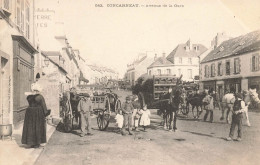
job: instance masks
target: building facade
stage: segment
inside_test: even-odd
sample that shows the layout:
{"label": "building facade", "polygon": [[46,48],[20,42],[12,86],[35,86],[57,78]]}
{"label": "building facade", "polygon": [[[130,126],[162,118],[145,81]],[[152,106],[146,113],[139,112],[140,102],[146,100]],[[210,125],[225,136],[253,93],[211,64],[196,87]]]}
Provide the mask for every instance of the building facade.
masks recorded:
{"label": "building facade", "polygon": [[0,2],[0,48],[1,74],[0,75],[0,105],[1,123],[8,123],[15,124],[22,120],[23,120],[27,104],[26,97],[24,93],[30,91],[30,86],[34,79],[34,55],[38,53],[37,47],[36,38],[34,34],[35,27],[34,16],[34,0],[5,0]]}
{"label": "building facade", "polygon": [[256,88],[258,92],[260,88],[260,63],[259,59],[260,55],[260,31],[255,31],[242,36],[241,36],[225,41],[221,44],[215,49],[210,52],[201,62],[201,78],[202,88],[217,91],[222,97],[226,91],[240,92],[245,89],[246,91],[249,87]]}
{"label": "building facade", "polygon": [[135,85],[137,79],[142,75],[146,73],[147,73],[147,67],[148,67],[154,62],[154,58],[155,54],[158,54],[154,51],[150,51],[148,52],[139,54],[137,59],[132,62],[132,63],[127,65],[127,70],[125,78],[126,78],[126,81],[130,82],[131,87],[132,86]]}
{"label": "building facade", "polygon": [[192,44],[190,40],[189,40],[184,44],[179,44],[166,58],[164,53],[162,57],[158,57],[156,56],[154,57],[154,61],[147,69],[147,74],[150,75],[173,75],[178,76],[178,77],[182,75],[182,80],[187,81],[194,81],[195,77],[200,75],[199,74],[199,56],[204,53],[207,49],[206,47],[200,44]]}

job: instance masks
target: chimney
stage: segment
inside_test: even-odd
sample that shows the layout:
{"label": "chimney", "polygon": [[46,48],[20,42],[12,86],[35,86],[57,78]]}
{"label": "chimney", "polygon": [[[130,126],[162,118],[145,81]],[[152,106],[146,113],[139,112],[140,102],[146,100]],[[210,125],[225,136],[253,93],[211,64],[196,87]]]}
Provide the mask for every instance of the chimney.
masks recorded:
{"label": "chimney", "polygon": [[157,58],[157,54],[155,54],[154,59],[155,62]]}
{"label": "chimney", "polygon": [[164,51],[162,55],[163,59],[163,63],[167,63],[166,62],[165,52]]}

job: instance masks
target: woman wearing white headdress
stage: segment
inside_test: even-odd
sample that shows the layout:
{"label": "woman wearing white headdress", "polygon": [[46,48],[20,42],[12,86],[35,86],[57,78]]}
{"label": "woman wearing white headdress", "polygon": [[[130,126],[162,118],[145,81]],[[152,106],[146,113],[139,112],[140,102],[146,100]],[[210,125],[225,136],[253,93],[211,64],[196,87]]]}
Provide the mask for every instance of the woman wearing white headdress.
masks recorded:
{"label": "woman wearing white headdress", "polygon": [[22,144],[26,144],[30,146],[31,147],[37,148],[39,147],[41,143],[46,143],[46,126],[45,117],[50,114],[50,110],[47,110],[47,109],[44,98],[40,93],[42,90],[41,86],[37,83],[31,84],[31,88],[32,92],[28,92],[24,93],[29,96],[27,96],[27,100],[29,104],[28,108],[26,110],[23,129],[22,138]]}

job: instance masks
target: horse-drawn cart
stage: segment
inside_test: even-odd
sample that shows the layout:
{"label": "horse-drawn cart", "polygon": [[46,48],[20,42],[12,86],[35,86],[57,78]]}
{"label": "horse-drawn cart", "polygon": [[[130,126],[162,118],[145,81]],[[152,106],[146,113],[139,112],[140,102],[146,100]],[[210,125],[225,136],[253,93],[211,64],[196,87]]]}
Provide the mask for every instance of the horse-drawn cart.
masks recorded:
{"label": "horse-drawn cart", "polygon": [[84,93],[88,93],[91,97],[91,100],[93,104],[93,113],[97,118],[97,123],[98,127],[100,130],[104,130],[108,127],[111,114],[113,112],[117,113],[120,108],[121,110],[121,103],[117,95],[110,90],[108,89],[95,88],[95,86],[83,85],[81,85],[81,86],[75,89],[75,91],[69,91],[65,92],[61,101],[61,105],[62,107],[60,116],[63,118],[64,130],[65,132],[69,132],[73,130],[74,129],[79,128],[80,124],[79,116],[80,114],[77,109],[77,106],[79,101]]}
{"label": "horse-drawn cart", "polygon": [[100,130],[104,130],[108,127],[109,123],[110,115],[111,117],[111,112],[113,112],[117,113],[118,111],[121,107],[121,103],[116,94],[112,93],[104,93],[106,94],[98,95],[94,95],[91,100],[92,100],[93,105],[93,109],[94,113],[97,117],[97,123],[98,127]]}

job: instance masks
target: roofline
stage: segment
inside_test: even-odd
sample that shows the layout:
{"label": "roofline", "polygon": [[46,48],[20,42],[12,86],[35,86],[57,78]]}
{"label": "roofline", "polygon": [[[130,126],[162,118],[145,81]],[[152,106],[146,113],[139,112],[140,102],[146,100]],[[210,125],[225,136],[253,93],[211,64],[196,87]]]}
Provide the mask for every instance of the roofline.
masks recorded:
{"label": "roofline", "polygon": [[243,55],[248,53],[252,52],[252,53],[257,51],[260,50],[260,47],[252,51],[248,51],[243,53],[244,54],[239,53],[241,54],[235,54],[227,55],[224,57],[222,57],[210,60],[206,61],[202,61],[201,64],[202,64],[215,61],[222,59],[225,59],[231,57]]}

